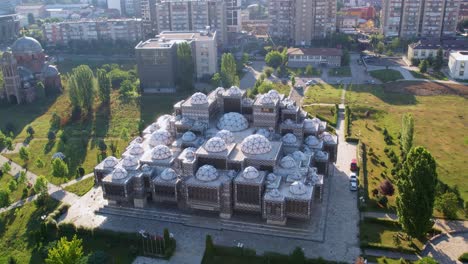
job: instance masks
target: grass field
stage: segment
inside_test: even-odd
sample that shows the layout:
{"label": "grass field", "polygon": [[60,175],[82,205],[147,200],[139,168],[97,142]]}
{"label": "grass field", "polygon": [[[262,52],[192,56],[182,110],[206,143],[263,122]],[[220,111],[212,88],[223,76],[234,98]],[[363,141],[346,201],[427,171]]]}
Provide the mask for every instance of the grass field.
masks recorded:
{"label": "grass field", "polygon": [[336,85],[324,84],[320,83],[307,88],[303,101],[303,105],[318,103],[339,104],[341,101],[342,85]]}
{"label": "grass field", "polygon": [[448,80],[448,79],[442,72],[424,73],[425,74],[415,71],[410,71],[411,74],[416,78],[434,80]]}
{"label": "grass field", "polygon": [[369,74],[373,77],[383,82],[384,83],[390,82],[402,79],[404,79],[400,72],[396,70],[388,69],[382,69],[384,70],[379,70],[369,71]]}
{"label": "grass field", "polygon": [[74,68],[80,65],[88,65],[91,69],[95,70],[95,69],[100,67],[105,64],[112,64],[114,63],[119,65],[122,69],[127,70],[131,69],[137,65],[135,59],[114,59],[110,58],[109,60],[101,60],[103,59],[94,60],[78,58],[73,59],[66,59],[58,63],[57,62],[57,67],[62,74],[65,74],[69,72]]}
{"label": "grass field", "polygon": [[[360,138],[368,147],[372,149],[368,164],[368,186],[369,196],[373,198],[370,192],[379,186],[380,182],[387,178],[393,182],[394,178],[391,174],[392,163],[383,151],[386,147],[395,151],[399,156],[398,137],[402,116],[406,113],[411,113],[415,121],[415,136],[414,145],[421,145],[427,148],[437,161],[437,170],[439,179],[450,186],[457,186],[463,200],[468,201],[468,170],[466,170],[466,163],[468,139],[466,132],[468,111],[466,107],[468,100],[462,96],[452,95],[426,96],[417,96],[409,94],[386,92],[382,86],[369,86],[363,85],[351,87],[346,94],[346,101],[351,108],[354,116],[351,131],[352,136]],[[385,144],[382,131],[385,127],[394,140],[392,145]],[[421,86],[427,83],[418,84],[409,84],[415,91],[422,90]],[[392,208],[395,203],[395,195],[389,198],[389,204]],[[398,83],[399,88],[406,84]],[[397,89],[390,85],[389,90]],[[369,117],[365,114],[368,110]],[[459,217],[463,217],[460,212]]]}
{"label": "grass field", "polygon": [[64,188],[65,190],[76,194],[80,196],[82,196],[88,192],[90,190],[91,190],[94,185],[94,177],[90,177],[68,186]]}
{"label": "grass field", "polygon": [[329,70],[328,72],[329,76],[340,77],[350,77],[351,75],[351,70],[349,66],[344,66],[342,67],[330,69]]}
{"label": "grass field", "polygon": [[[369,262],[380,264],[402,264],[401,259],[397,259],[382,257],[366,256],[366,258],[368,261]],[[415,263],[415,262],[407,260],[406,260],[405,264]]]}
{"label": "grass field", "polygon": [[[118,98],[118,91],[113,91],[110,107],[103,107],[96,101],[93,113],[84,120],[71,120],[71,106],[66,93],[56,98],[48,98],[34,104],[22,105],[6,105],[0,107],[0,128],[4,128],[8,125],[15,127],[15,142],[23,142],[27,137],[26,129],[29,124],[34,128],[35,134],[28,147],[32,155],[27,165],[20,159],[18,154],[11,154],[5,155],[20,164],[25,165],[32,171],[40,175],[45,175],[53,184],[60,184],[66,182],[75,177],[77,168],[83,167],[86,174],[92,172],[93,167],[97,164],[99,151],[98,146],[99,141],[103,139],[108,146],[113,140],[118,147],[118,153],[125,148],[129,140],[138,134],[138,128],[140,121],[146,125],[151,123],[160,115],[171,111],[173,103],[185,96],[184,94],[178,95],[146,95],[128,102]],[[62,152],[67,156],[66,160],[69,166],[70,175],[64,179],[51,176],[51,156],[57,152]],[[49,122],[54,112],[60,115],[62,126],[57,132],[56,141],[49,141],[46,136],[51,128]],[[35,163],[38,158],[44,162],[42,167]],[[108,147],[107,154],[111,154]]]}
{"label": "grass field", "polygon": [[[27,189],[27,191],[24,196],[23,194],[23,190],[28,187],[27,186],[27,182],[21,184],[17,184],[17,189],[12,192],[10,192],[10,202],[13,203],[20,200],[25,198],[34,194],[34,192],[32,188],[31,189]],[[7,173],[0,177],[0,190],[6,190],[10,191],[8,187],[8,183],[15,178],[9,174]]]}
{"label": "grass field", "polygon": [[312,106],[308,105],[310,106],[305,106],[304,109],[306,112],[313,116],[319,116],[328,121],[329,122],[334,120],[334,117],[332,111],[336,108],[333,106],[320,106],[314,105]]}

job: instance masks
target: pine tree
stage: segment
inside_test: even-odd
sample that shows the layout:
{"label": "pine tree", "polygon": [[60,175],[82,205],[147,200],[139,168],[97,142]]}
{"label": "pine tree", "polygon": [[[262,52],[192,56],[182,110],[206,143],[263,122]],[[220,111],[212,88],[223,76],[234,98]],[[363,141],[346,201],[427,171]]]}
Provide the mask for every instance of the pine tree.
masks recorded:
{"label": "pine tree", "polygon": [[28,161],[30,157],[30,153],[28,149],[24,147],[21,147],[19,151],[19,155],[21,159],[25,162],[27,162]]}

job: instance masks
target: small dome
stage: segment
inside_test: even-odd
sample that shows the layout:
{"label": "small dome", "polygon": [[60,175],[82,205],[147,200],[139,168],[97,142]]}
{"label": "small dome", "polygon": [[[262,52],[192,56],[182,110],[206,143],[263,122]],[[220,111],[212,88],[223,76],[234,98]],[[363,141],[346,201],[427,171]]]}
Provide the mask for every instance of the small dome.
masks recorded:
{"label": "small dome", "polygon": [[299,181],[294,181],[289,188],[289,190],[292,194],[297,195],[301,195],[306,193],[307,192],[307,188],[303,183]]}
{"label": "small dome", "polygon": [[226,150],[226,144],[224,140],[219,137],[212,137],[214,138],[210,138],[205,144],[203,148],[209,152],[221,152],[225,150]]}
{"label": "small dome", "polygon": [[305,154],[301,151],[294,151],[292,155],[295,160],[300,161],[306,160],[306,158]]}
{"label": "small dome", "polygon": [[242,104],[247,105],[251,105],[255,102],[250,98],[243,98],[242,100]]}
{"label": "small dome", "polygon": [[249,154],[261,154],[268,153],[272,148],[270,141],[265,137],[261,135],[255,134],[247,137],[243,140],[241,148],[242,152]]}
{"label": "small dome", "polygon": [[323,132],[323,133],[319,135],[319,138],[325,142],[325,143],[330,144],[334,144],[338,143],[336,141],[336,136],[333,135],[328,132]]}
{"label": "small dome", "polygon": [[249,124],[248,123],[247,119],[242,115],[238,113],[234,112],[230,112],[223,115],[220,119],[217,125],[219,129],[226,130],[233,132],[236,132],[241,131],[247,129]]}
{"label": "small dome", "polygon": [[126,178],[128,174],[126,170],[123,168],[119,167],[115,169],[112,173],[112,179],[118,180]]}
{"label": "small dome", "polygon": [[316,123],[311,119],[305,119],[304,122],[304,128],[307,129],[316,129]]}
{"label": "small dome", "polygon": [[270,132],[266,129],[265,128],[261,128],[257,130],[256,134],[262,135],[267,138],[270,136]]}
{"label": "small dome", "polygon": [[41,53],[43,52],[43,49],[41,45],[36,39],[29,37],[27,37],[23,36],[15,41],[11,47],[13,54],[18,55],[27,54],[29,55]]}
{"label": "small dome", "polygon": [[108,156],[110,157],[106,157],[103,161],[103,167],[106,168],[113,168],[118,164],[118,160],[117,158],[113,156]]}
{"label": "small dome", "polygon": [[146,173],[150,172],[152,168],[147,164],[143,164],[141,167],[141,171],[145,173]]}
{"label": "small dome", "polygon": [[55,77],[59,75],[59,71],[58,70],[55,66],[51,65],[45,65],[42,70],[42,76],[45,78],[51,77]]}
{"label": "small dome", "polygon": [[168,114],[160,116],[157,120],[156,123],[158,127],[157,129],[163,129],[167,130],[170,124],[170,119],[173,117],[170,115],[166,115]]}
{"label": "small dome", "polygon": [[218,94],[222,94],[225,93],[225,89],[222,87],[217,87],[214,91],[214,93],[218,95]]}
{"label": "small dome", "polygon": [[140,155],[144,153],[144,150],[141,144],[137,143],[133,144],[130,148],[130,154],[132,155],[136,155],[134,156]]}
{"label": "small dome", "polygon": [[288,169],[294,168],[296,165],[296,163],[294,159],[290,156],[286,156],[282,158],[280,163],[281,165],[281,167]]}
{"label": "small dome", "polygon": [[228,96],[241,96],[242,94],[241,89],[240,91],[239,87],[235,86],[231,86],[230,88],[226,90],[225,94]]}
{"label": "small dome", "polygon": [[306,145],[307,145],[312,148],[317,147],[320,145],[320,142],[317,137],[313,136],[308,136],[305,141]]}
{"label": "small dome", "polygon": [[137,137],[131,142],[132,144],[135,143],[139,143],[139,144],[143,143],[143,138],[139,136]]}
{"label": "small dome", "polygon": [[230,144],[234,142],[234,137],[233,133],[227,130],[219,130],[221,131],[217,132],[216,137],[218,137],[222,139],[228,144]]}
{"label": "small dome", "polygon": [[254,179],[258,177],[259,177],[259,173],[257,169],[251,166],[250,166],[246,168],[245,168],[243,172],[243,177],[247,179]]}
{"label": "small dome", "polygon": [[274,104],[274,99],[268,94],[264,94],[260,96],[260,104],[265,105],[269,105]]}
{"label": "small dome", "polygon": [[172,155],[172,151],[165,145],[159,145],[155,147],[154,147],[152,151],[152,159],[157,160],[161,160],[170,158]]}
{"label": "small dome", "polygon": [[122,166],[127,170],[134,170],[138,166],[139,162],[138,158],[134,156],[130,155],[126,156],[125,156],[122,161]]}
{"label": "small dome", "polygon": [[190,142],[194,141],[197,137],[192,131],[189,131],[185,132],[182,136],[182,140],[185,142]]}
{"label": "small dome", "polygon": [[184,157],[189,160],[190,160],[190,161],[195,159],[195,153],[196,149],[195,148],[189,147],[184,150]]}
{"label": "small dome", "polygon": [[175,171],[171,168],[166,168],[161,174],[161,179],[168,181],[172,180],[178,177],[177,176],[177,175]]}
{"label": "small dome", "polygon": [[275,90],[270,90],[267,94],[274,100],[279,100],[280,98],[280,97],[279,93]]}
{"label": "small dome", "polygon": [[163,129],[160,129],[152,133],[150,138],[149,143],[151,146],[155,146],[163,144],[163,145],[167,145],[171,144],[172,140],[172,136],[171,135],[167,130]]}
{"label": "small dome", "polygon": [[212,181],[216,179],[217,179],[218,175],[217,169],[210,165],[204,165],[200,167],[195,175],[198,180],[205,181]]}
{"label": "small dome", "polygon": [[297,140],[297,138],[294,134],[290,133],[288,133],[282,137],[282,141],[287,144],[295,144]]}
{"label": "small dome", "polygon": [[315,154],[315,159],[324,160],[326,159],[327,161],[329,156],[327,152],[321,151],[316,151]]}
{"label": "small dome", "polygon": [[267,181],[275,181],[277,177],[274,173],[269,173],[267,176]]}
{"label": "small dome", "polygon": [[200,92],[196,92],[198,93],[194,93],[191,97],[191,101],[192,105],[199,105],[206,104],[208,103],[207,96],[204,94]]}

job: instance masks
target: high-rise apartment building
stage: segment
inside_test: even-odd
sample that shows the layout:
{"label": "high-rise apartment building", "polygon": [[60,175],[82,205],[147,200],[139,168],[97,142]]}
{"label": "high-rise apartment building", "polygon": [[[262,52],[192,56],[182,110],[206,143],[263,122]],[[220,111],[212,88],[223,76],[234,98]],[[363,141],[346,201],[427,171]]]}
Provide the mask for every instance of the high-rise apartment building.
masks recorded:
{"label": "high-rise apartment building", "polygon": [[309,45],[313,39],[323,38],[336,31],[336,14],[337,2],[333,0],[271,0],[269,4],[269,13],[271,22],[269,31],[272,36],[284,39],[289,38],[297,45]]}
{"label": "high-rise apartment building", "polygon": [[241,0],[224,0],[226,4],[226,17],[227,31],[230,32],[239,32],[241,28]]}
{"label": "high-rise apartment building", "polygon": [[460,4],[460,0],[389,0],[383,2],[381,26],[382,33],[386,36],[398,36],[403,38],[424,37],[438,37],[451,36],[455,34],[456,26],[458,19]]}

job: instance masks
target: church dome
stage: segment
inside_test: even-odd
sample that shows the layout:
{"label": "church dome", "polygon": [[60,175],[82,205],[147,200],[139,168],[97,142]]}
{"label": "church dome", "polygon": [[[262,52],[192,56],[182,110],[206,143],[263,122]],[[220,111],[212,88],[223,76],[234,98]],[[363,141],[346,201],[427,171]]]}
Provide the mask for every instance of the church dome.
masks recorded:
{"label": "church dome", "polygon": [[304,153],[303,152],[298,150],[298,151],[293,152],[293,154],[292,155],[295,160],[299,161],[303,161],[307,159]]}
{"label": "church dome", "polygon": [[297,138],[294,134],[290,133],[288,133],[282,137],[282,141],[287,144],[292,144],[296,143],[297,139]]}
{"label": "church dome", "polygon": [[259,175],[259,173],[257,169],[251,166],[250,166],[246,168],[245,168],[243,172],[243,177],[247,179],[254,179],[258,177]]}
{"label": "church dome", "polygon": [[248,122],[246,118],[242,115],[238,113],[234,112],[230,112],[225,114],[220,118],[220,119],[217,125],[219,129],[226,130],[233,132],[236,132],[244,130],[248,128]]}
{"label": "church dome", "polygon": [[319,135],[319,138],[325,142],[325,143],[330,144],[335,144],[337,143],[336,136],[333,135],[328,132],[323,132],[323,133]]}
{"label": "church dome", "polygon": [[137,157],[130,155],[125,157],[124,157],[122,161],[122,166],[127,170],[135,170],[139,163],[139,161]]}
{"label": "church dome", "polygon": [[241,148],[242,152],[249,154],[261,154],[268,153],[272,148],[270,141],[265,137],[261,135],[257,134],[255,134],[247,137],[243,140]]}
{"label": "church dome", "polygon": [[200,92],[196,92],[198,93],[194,93],[191,97],[191,101],[192,105],[199,105],[206,104],[208,103],[207,96],[204,94]]}
{"label": "church dome", "polygon": [[14,42],[11,48],[13,53],[13,54],[17,55],[26,54],[35,54],[42,53],[43,49],[41,45],[36,39],[29,37],[21,37]]}
{"label": "church dome", "polygon": [[226,90],[225,94],[228,96],[241,96],[242,93],[239,87],[235,86],[231,86],[230,88]]}
{"label": "church dome", "polygon": [[165,145],[159,145],[155,147],[154,147],[152,151],[152,158],[155,160],[161,160],[170,158],[172,155],[172,153],[170,149]]}
{"label": "church dome", "polygon": [[133,155],[137,156],[143,154],[144,150],[141,144],[137,143],[134,143],[130,148],[130,154]]}
{"label": "church dome", "polygon": [[222,139],[228,144],[230,144],[234,142],[234,136],[231,131],[225,130],[219,130],[221,131],[217,132],[216,137],[218,137]]}
{"label": "church dome", "polygon": [[314,136],[308,136],[305,141],[306,145],[307,145],[312,148],[316,148],[316,147],[320,146],[320,142],[318,138]]}
{"label": "church dome", "polygon": [[198,170],[195,176],[196,176],[197,179],[202,181],[206,181],[206,182],[215,180],[218,176],[218,174],[217,169],[210,165],[202,165]]}
{"label": "church dome", "polygon": [[274,100],[279,100],[280,98],[280,97],[279,93],[275,90],[270,90],[268,93],[269,96]]}
{"label": "church dome", "polygon": [[226,150],[226,144],[224,140],[222,138],[218,137],[212,137],[214,138],[210,138],[205,144],[204,148],[209,152],[221,152],[225,150]]}

